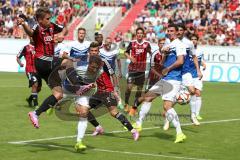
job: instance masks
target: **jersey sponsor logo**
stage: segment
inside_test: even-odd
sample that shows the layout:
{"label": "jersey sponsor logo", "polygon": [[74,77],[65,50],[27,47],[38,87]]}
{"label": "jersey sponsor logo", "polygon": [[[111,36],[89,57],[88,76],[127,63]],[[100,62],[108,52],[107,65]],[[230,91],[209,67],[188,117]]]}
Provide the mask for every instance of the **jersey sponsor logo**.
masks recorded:
{"label": "jersey sponsor logo", "polygon": [[44,41],[47,42],[51,42],[53,40],[52,36],[46,36],[45,38],[44,36]]}
{"label": "jersey sponsor logo", "polygon": [[144,52],[144,49],[136,49],[136,54],[139,54]]}

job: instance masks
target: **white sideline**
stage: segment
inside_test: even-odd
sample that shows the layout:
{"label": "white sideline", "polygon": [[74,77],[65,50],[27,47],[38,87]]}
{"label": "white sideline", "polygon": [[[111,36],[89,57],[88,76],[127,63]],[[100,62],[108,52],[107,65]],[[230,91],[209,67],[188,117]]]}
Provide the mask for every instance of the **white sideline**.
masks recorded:
{"label": "white sideline", "polygon": [[[32,142],[47,141],[52,140],[63,139],[72,138],[76,137],[76,135],[73,135],[69,136],[55,137],[49,138],[35,139],[31,140],[17,141],[7,142],[10,144],[24,144]],[[218,123],[227,122],[240,121],[240,119],[224,119],[226,120],[221,120],[209,121],[201,122],[201,124],[207,124]],[[119,130],[115,131],[105,132],[106,133],[120,133],[129,132],[125,130]],[[142,130],[148,130],[160,128],[159,126],[157,127],[142,128],[144,129]],[[181,124],[181,126],[189,126],[194,124],[191,123],[185,123]],[[86,134],[86,136],[93,136],[90,134]]]}
{"label": "white sideline", "polygon": [[[177,159],[194,160],[211,160],[209,159],[195,158],[191,157],[175,156],[168,155],[156,154],[149,153],[133,152],[125,151],[111,150],[98,148],[90,149],[92,148],[88,149],[89,150],[91,150],[99,152],[116,153],[130,155],[135,155],[146,156],[157,157],[168,158]],[[66,149],[66,148],[59,145],[43,144],[38,144],[32,143],[28,145],[38,146],[47,147],[57,148]]]}

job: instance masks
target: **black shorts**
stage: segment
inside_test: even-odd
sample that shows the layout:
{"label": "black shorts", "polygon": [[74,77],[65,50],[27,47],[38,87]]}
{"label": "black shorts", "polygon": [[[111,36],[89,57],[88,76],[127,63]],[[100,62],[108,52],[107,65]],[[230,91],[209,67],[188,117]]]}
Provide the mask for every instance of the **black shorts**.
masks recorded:
{"label": "black shorts", "polygon": [[97,92],[92,96],[90,97],[89,104],[91,108],[97,108],[98,106],[105,105],[106,107],[117,106],[117,102],[116,98],[113,93],[114,92]]}
{"label": "black shorts", "polygon": [[42,81],[40,77],[37,73],[30,72],[26,74],[29,81],[29,88],[33,86],[33,84],[38,83],[38,87],[41,87],[42,85]]}
{"label": "black shorts", "polygon": [[58,67],[60,67],[62,60],[61,58],[55,57],[45,57],[44,55],[44,58],[36,58],[35,61],[35,65],[38,75],[43,79],[44,79],[47,84],[48,84],[50,88],[52,88],[56,86],[61,86],[61,80],[58,74]]}
{"label": "black shorts", "polygon": [[128,85],[130,83],[131,83],[139,86],[144,84],[145,78],[145,72],[129,72],[127,80]]}

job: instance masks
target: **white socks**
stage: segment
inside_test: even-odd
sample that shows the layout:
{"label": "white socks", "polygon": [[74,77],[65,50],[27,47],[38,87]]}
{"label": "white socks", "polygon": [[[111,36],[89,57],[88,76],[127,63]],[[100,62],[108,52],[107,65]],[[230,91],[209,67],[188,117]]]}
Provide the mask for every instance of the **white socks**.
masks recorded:
{"label": "white socks", "polygon": [[202,98],[200,97],[196,97],[196,105],[195,103],[196,109],[196,115],[197,117],[200,113],[201,108],[202,104]]}
{"label": "white socks", "polygon": [[191,118],[197,117],[196,116],[196,97],[197,96],[193,95],[192,94],[190,102],[191,112]]}
{"label": "white socks", "polygon": [[151,107],[152,102],[143,102],[143,103],[140,110],[139,115],[139,117],[136,123],[138,124],[136,125],[142,125],[143,121],[145,117],[149,111]]}
{"label": "white socks", "polygon": [[83,139],[87,126],[87,122],[88,124],[87,118],[80,118],[78,124],[78,129],[77,138],[77,142],[81,141]]}
{"label": "white socks", "polygon": [[166,117],[170,123],[171,121],[176,129],[177,134],[183,133],[182,132],[181,127],[178,116],[174,108],[169,109],[166,113]]}

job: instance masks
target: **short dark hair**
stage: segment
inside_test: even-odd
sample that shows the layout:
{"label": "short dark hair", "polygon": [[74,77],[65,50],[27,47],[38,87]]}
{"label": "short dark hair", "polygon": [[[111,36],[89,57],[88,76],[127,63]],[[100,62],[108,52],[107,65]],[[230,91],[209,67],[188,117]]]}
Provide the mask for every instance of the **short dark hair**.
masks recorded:
{"label": "short dark hair", "polygon": [[186,30],[186,28],[184,24],[182,23],[177,25],[178,29],[181,28],[184,30]]}
{"label": "short dark hair", "polygon": [[159,42],[164,40],[165,42],[166,38],[165,37],[163,38],[159,38],[158,41]]}
{"label": "short dark hair", "polygon": [[197,34],[192,34],[191,36],[190,34],[190,38],[191,40],[194,36],[198,41],[199,39],[199,38]]}
{"label": "short dark hair", "polygon": [[78,29],[78,33],[81,29],[82,30],[86,32],[86,29],[82,27],[79,27]]}
{"label": "short dark hair", "polygon": [[176,31],[178,31],[178,26],[176,24],[172,23],[168,25],[168,28],[172,28],[171,27],[175,28]]}
{"label": "short dark hair", "polygon": [[102,60],[100,56],[98,55],[91,55],[89,58],[89,64],[94,63],[95,63],[99,66],[103,65],[102,64]]}
{"label": "short dark hair", "polygon": [[51,14],[51,11],[46,7],[41,7],[37,9],[35,13],[35,17],[38,22],[39,19],[43,19],[44,18],[46,14]]}
{"label": "short dark hair", "polygon": [[97,41],[93,41],[93,43],[92,41],[89,48],[94,48],[99,47],[99,43]]}
{"label": "short dark hair", "polygon": [[141,27],[139,27],[136,29],[136,33],[140,30],[144,33],[145,32],[143,28]]}

